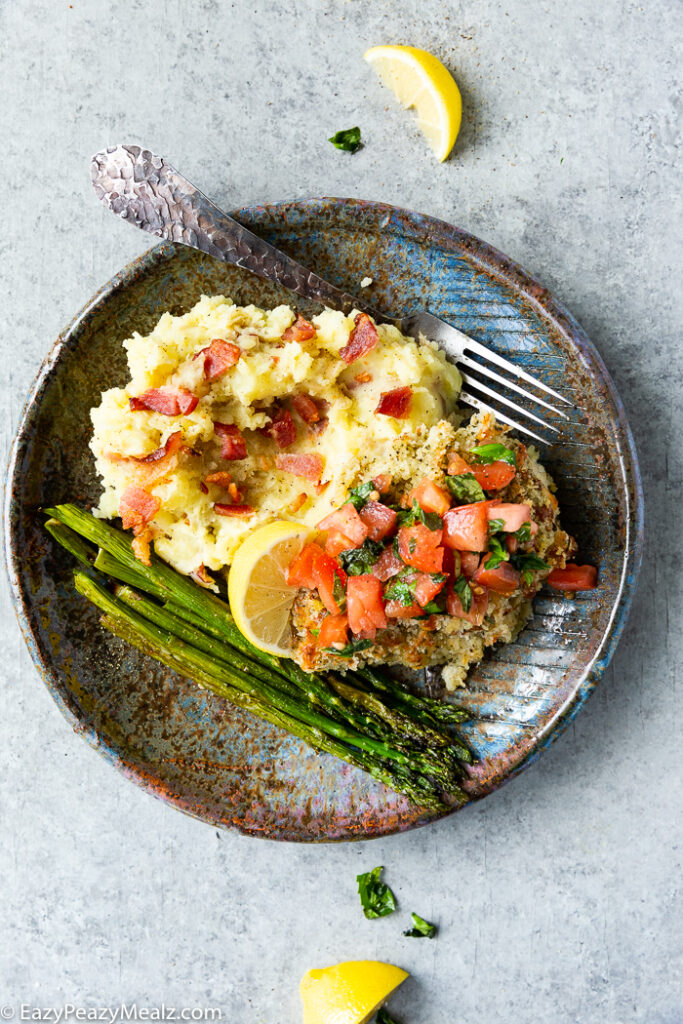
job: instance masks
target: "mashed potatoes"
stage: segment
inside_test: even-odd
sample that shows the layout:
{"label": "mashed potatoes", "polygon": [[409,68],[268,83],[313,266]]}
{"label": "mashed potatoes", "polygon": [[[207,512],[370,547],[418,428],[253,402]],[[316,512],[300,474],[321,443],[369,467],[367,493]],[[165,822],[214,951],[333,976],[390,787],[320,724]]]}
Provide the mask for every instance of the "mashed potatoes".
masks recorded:
{"label": "mashed potatoes", "polygon": [[[166,312],[149,336],[136,335],[124,342],[132,378],[126,387],[105,391],[100,405],[92,410],[93,434],[91,446],[104,487],[97,514],[108,519],[118,515],[125,490],[141,484],[159,506],[148,525],[157,553],[184,573],[196,572],[202,566],[215,571],[229,565],[240,541],[257,526],[276,518],[290,518],[313,525],[345,500],[349,489],[375,473],[391,471],[391,463],[401,456],[401,435],[425,436],[442,421],[458,423],[455,407],[461,384],[460,375],[434,343],[406,338],[392,326],[377,324],[378,341],[371,351],[348,364],[340,356],[354,329],[354,318],[329,309],[312,319],[316,335],[306,340],[282,340],[297,316],[288,305],[268,311],[253,306],[239,307],[223,296],[203,297],[186,315],[175,317]],[[152,410],[131,408],[130,400],[152,389],[181,388],[199,398],[195,408],[186,414],[168,415]],[[195,357],[217,338],[239,347],[239,360],[216,380],[207,381],[203,359]],[[322,471],[319,482],[276,468],[276,458],[282,454],[320,456]],[[215,423],[237,426],[246,443],[247,458],[225,461]],[[404,419],[376,413],[381,395],[401,387],[411,388],[410,408]],[[269,429],[276,414],[289,411],[297,431],[294,441],[281,450]],[[159,470],[165,463],[153,457],[179,431],[183,442],[168,474]],[[317,421],[309,424],[296,412],[295,396],[310,396],[319,412]],[[236,499],[254,510],[250,515],[219,515],[214,506],[232,502]],[[218,473],[229,473],[234,490],[228,497],[225,484],[206,480]]]}

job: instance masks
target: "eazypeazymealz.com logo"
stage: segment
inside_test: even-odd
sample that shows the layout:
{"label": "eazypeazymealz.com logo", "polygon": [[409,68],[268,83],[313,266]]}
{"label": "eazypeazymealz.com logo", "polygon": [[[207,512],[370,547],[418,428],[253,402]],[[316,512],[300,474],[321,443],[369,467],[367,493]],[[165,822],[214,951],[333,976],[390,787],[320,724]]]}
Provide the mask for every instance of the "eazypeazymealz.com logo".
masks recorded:
{"label": "eazypeazymealz.com logo", "polygon": [[221,1008],[211,1007],[176,1007],[163,1004],[156,1006],[141,1006],[136,1003],[125,1003],[112,1007],[85,1007],[67,1003],[60,1007],[40,1007],[22,1003],[17,1007],[6,1005],[0,1007],[0,1021],[46,1022],[44,1024],[62,1024],[69,1021],[105,1022],[105,1024],[123,1024],[123,1022],[219,1022],[223,1019]]}

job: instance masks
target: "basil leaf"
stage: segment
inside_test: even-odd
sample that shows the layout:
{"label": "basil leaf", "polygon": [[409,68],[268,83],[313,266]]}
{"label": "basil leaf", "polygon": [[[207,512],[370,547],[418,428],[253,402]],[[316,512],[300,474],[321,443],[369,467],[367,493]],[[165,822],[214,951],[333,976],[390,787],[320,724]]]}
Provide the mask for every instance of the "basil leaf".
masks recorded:
{"label": "basil leaf", "polygon": [[372,481],[368,481],[350,490],[348,501],[352,504],[359,512],[369,499],[370,494],[376,489]]}
{"label": "basil leaf", "polygon": [[385,599],[397,601],[406,608],[414,603],[415,581],[410,582],[396,577],[395,580],[389,584],[385,590],[384,595]]}
{"label": "basil leaf", "polygon": [[528,543],[531,538],[530,522],[525,522],[518,530],[514,532],[513,536],[515,536],[520,543]]}
{"label": "basil leaf", "polygon": [[413,928],[403,932],[403,935],[409,937],[422,937],[433,938],[437,930],[435,925],[425,920],[417,914],[413,912],[411,916],[413,923]]}
{"label": "basil leaf", "polygon": [[328,139],[336,148],[353,153],[362,147],[360,127],[354,127],[349,129],[336,132],[333,136]]}
{"label": "basil leaf", "polygon": [[516,465],[516,455],[514,450],[507,448],[503,445],[498,443],[492,443],[473,448],[468,454],[468,456],[474,455],[477,460],[483,464],[489,464],[495,461],[502,461],[512,465]]}
{"label": "basil leaf", "polygon": [[504,548],[499,539],[494,535],[489,541],[489,550],[491,554],[489,558],[484,564],[484,568],[488,570],[497,568],[503,561],[509,561],[510,556],[506,548]]}
{"label": "basil leaf", "polygon": [[542,559],[538,556],[532,553],[515,553],[511,559],[512,565],[521,572],[524,582],[528,585],[533,582],[533,572],[539,570],[548,569],[549,565]]}
{"label": "basil leaf", "polygon": [[493,519],[488,522],[488,530],[490,536],[498,532],[502,532],[504,528],[504,519]]}
{"label": "basil leaf", "polygon": [[393,1018],[389,1015],[385,1008],[380,1008],[377,1013],[375,1019],[375,1024],[398,1024],[398,1022]]}
{"label": "basil leaf", "polygon": [[360,575],[368,573],[370,569],[377,561],[384,550],[381,544],[368,538],[363,543],[361,547],[342,551],[338,556],[344,569],[348,575]]}
{"label": "basil leaf", "polygon": [[483,490],[472,473],[465,473],[453,476],[446,476],[446,483],[449,489],[455,498],[462,503],[467,504],[485,500],[485,495]]}
{"label": "basil leaf", "polygon": [[335,655],[347,658],[351,658],[354,654],[367,649],[373,645],[373,641],[368,638],[352,641],[342,648],[338,649],[331,647],[323,648],[324,651]]}
{"label": "basil leaf", "polygon": [[340,613],[346,608],[346,595],[344,586],[338,574],[335,571],[333,586],[333,598],[339,608]]}
{"label": "basil leaf", "polygon": [[394,912],[397,908],[397,903],[393,892],[380,878],[383,867],[379,866],[370,871],[357,876],[358,890],[364,915],[368,920],[386,916]]}
{"label": "basil leaf", "polygon": [[418,502],[414,500],[411,510],[400,510],[397,514],[397,522],[399,526],[412,526],[420,522],[430,530],[435,531],[443,528],[443,520],[435,513],[425,513],[420,506]]}
{"label": "basil leaf", "polygon": [[423,608],[423,612],[427,615],[440,614],[446,614],[445,610],[438,604],[436,600],[432,600],[427,603]]}
{"label": "basil leaf", "polygon": [[472,592],[467,578],[462,574],[453,584],[453,589],[455,593],[459,598],[464,612],[469,613],[472,602]]}

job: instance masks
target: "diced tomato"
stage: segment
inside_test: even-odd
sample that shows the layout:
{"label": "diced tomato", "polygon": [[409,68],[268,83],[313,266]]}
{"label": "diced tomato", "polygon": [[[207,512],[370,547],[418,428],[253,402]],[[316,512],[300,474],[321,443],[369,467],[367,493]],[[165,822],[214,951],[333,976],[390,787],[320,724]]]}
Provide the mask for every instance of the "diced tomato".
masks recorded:
{"label": "diced tomato", "polygon": [[409,493],[407,497],[407,508],[412,507],[413,501],[417,501],[423,511],[435,513],[442,517],[451,505],[450,493],[438,485],[425,476]]}
{"label": "diced tomato", "polygon": [[382,540],[394,532],[397,519],[397,513],[382,503],[372,501],[368,501],[359,514],[368,531],[368,535],[371,540],[378,541]]}
{"label": "diced tomato", "polygon": [[383,551],[378,560],[372,568],[370,572],[383,582],[384,582],[396,575],[404,568],[404,562],[395,554],[392,544]]}
{"label": "diced tomato", "polygon": [[288,454],[278,454],[275,459],[275,468],[318,483],[322,474],[324,466],[324,459],[319,454],[306,454],[302,455]]}
{"label": "diced tomato", "polygon": [[353,504],[348,502],[318,522],[318,529],[322,531],[336,531],[351,539],[351,547],[357,547],[363,544],[368,535],[368,528],[360,517]]}
{"label": "diced tomato", "polygon": [[216,514],[226,517],[246,517],[255,513],[256,509],[250,505],[242,504],[230,504],[214,503],[213,507]]}
{"label": "diced tomato", "polygon": [[184,387],[174,387],[168,386],[156,389],[149,389],[139,396],[130,398],[129,403],[131,411],[155,411],[163,415],[172,416],[191,413],[196,407],[198,403],[198,397]]}
{"label": "diced tomato", "polygon": [[580,565],[569,563],[563,569],[559,568],[553,569],[545,581],[556,590],[573,592],[596,589],[597,584],[597,568],[590,565]]}
{"label": "diced tomato", "polygon": [[203,357],[203,370],[205,379],[212,382],[218,379],[240,360],[241,354],[240,348],[234,344],[221,339],[213,339],[209,346],[200,350],[193,358],[197,359]]}
{"label": "diced tomato", "polygon": [[418,523],[412,526],[404,526],[399,530],[398,539],[398,548],[400,556],[406,564],[426,573],[441,572],[443,564],[444,550],[441,546],[443,531],[439,529],[434,531],[430,530],[422,523]]}
{"label": "diced tomato", "polygon": [[496,569],[485,569],[485,563],[491,556],[483,555],[481,564],[472,578],[473,583],[480,584],[497,593],[508,596],[519,589],[521,576],[519,572],[508,562],[502,562]]}
{"label": "diced tomato", "polygon": [[316,423],[320,419],[320,415],[317,404],[311,396],[306,394],[300,394],[292,396],[291,403],[296,413],[308,424]]}
{"label": "diced tomato", "polygon": [[289,586],[304,587],[310,589],[317,589],[321,599],[328,612],[335,615],[341,614],[334,595],[335,577],[343,587],[347,578],[345,573],[332,557],[328,554],[315,542],[305,546],[288,567],[286,581]]}
{"label": "diced tomato", "polygon": [[407,619],[417,617],[424,615],[423,609],[416,601],[407,606],[396,600],[388,600],[385,606],[385,613],[388,619]]}
{"label": "diced tomato", "polygon": [[471,467],[471,471],[482,488],[486,491],[492,491],[501,489],[509,484],[514,478],[516,474],[516,467],[502,461],[495,461],[487,465],[475,465]]}
{"label": "diced tomato", "polygon": [[357,547],[349,537],[336,530],[332,530],[328,534],[325,544],[325,551],[333,557],[337,556],[343,551]]}
{"label": "diced tomato", "polygon": [[479,553],[471,552],[460,552],[460,564],[461,572],[466,578],[471,578],[477,570],[479,565],[480,559]]}
{"label": "diced tomato", "polygon": [[388,492],[392,483],[392,477],[388,474],[379,474],[371,480],[381,495]]}
{"label": "diced tomato", "polygon": [[397,419],[404,419],[409,413],[412,401],[412,389],[409,385],[391,390],[380,395],[380,400],[374,413],[393,417]]}
{"label": "diced tomato", "polygon": [[447,595],[447,610],[449,614],[457,618],[463,619],[477,626],[482,625],[488,605],[489,593],[486,587],[477,585],[472,589],[472,599],[469,612],[465,612],[459,597],[450,584]]}
{"label": "diced tomato", "polygon": [[415,580],[414,592],[417,603],[423,607],[436,597],[442,591],[446,584],[446,580],[439,581],[435,581],[430,574],[422,573],[418,573]]}
{"label": "diced tomato", "polygon": [[301,551],[291,562],[286,573],[286,582],[289,587],[306,587],[313,590],[315,586],[314,577],[314,568],[316,561],[324,552],[318,544],[312,543],[303,547]]}
{"label": "diced tomato", "polygon": [[299,342],[311,339],[315,336],[316,332],[315,326],[298,313],[296,320],[290,327],[286,329],[281,338],[286,341],[295,341]]}
{"label": "diced tomato", "polygon": [[489,502],[487,505],[487,515],[489,521],[499,519],[503,521],[503,525],[502,529],[506,532],[513,533],[517,531],[524,523],[531,522],[531,509],[529,505],[517,503],[509,503]]}
{"label": "diced tomato", "polygon": [[473,472],[473,468],[455,451],[451,451],[448,456],[449,460],[447,468],[448,475],[459,475]]}
{"label": "diced tomato", "polygon": [[296,426],[289,411],[284,409],[280,409],[275,414],[271,422],[263,431],[272,437],[280,449],[288,448],[295,441],[297,433]]}
{"label": "diced tomato", "polygon": [[519,544],[517,537],[510,533],[505,539],[505,545],[507,550],[510,554],[514,554],[518,550]]}
{"label": "diced tomato", "polygon": [[387,620],[384,610],[382,592],[382,584],[374,575],[366,574],[348,577],[346,594],[349,624],[351,631],[355,634],[362,632],[373,638],[375,629],[387,627]]}
{"label": "diced tomato", "polygon": [[246,442],[239,428],[235,425],[214,422],[214,433],[220,438],[221,448],[221,457],[228,461],[237,461],[247,458],[247,453]]}
{"label": "diced tomato", "polygon": [[345,363],[349,364],[364,355],[375,347],[379,339],[377,329],[368,315],[364,313],[358,313],[354,319],[354,327],[351,331],[347,345],[340,350],[339,356]]}
{"label": "diced tomato", "polygon": [[478,502],[451,509],[444,515],[444,544],[457,550],[464,551],[482,551],[487,548],[488,538],[487,502]]}
{"label": "diced tomato", "polygon": [[137,485],[131,484],[122,493],[119,503],[119,513],[124,529],[132,529],[137,535],[152,520],[161,507],[160,499]]}
{"label": "diced tomato", "polygon": [[348,638],[348,634],[349,626],[347,614],[341,614],[339,615],[328,615],[323,621],[321,625],[317,640],[319,647],[324,648],[334,646],[342,647],[346,645]]}

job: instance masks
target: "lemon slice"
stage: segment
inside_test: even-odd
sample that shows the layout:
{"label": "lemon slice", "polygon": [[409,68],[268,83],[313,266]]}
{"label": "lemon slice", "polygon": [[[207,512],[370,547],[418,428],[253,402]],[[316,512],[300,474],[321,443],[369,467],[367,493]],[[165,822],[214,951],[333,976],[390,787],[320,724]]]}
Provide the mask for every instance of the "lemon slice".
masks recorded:
{"label": "lemon slice", "polygon": [[364,58],[375,70],[384,84],[392,90],[404,108],[415,107],[418,124],[439,161],[444,162],[451,151],[460,128],[462,107],[460,91],[452,76],[440,61],[429,52],[413,47],[389,45],[374,47],[365,52]]}
{"label": "lemon slice", "polygon": [[243,635],[261,650],[280,656],[289,656],[291,652],[289,618],[291,606],[297,590],[288,586],[285,580],[286,568],[300,551],[311,531],[301,524],[283,521],[277,521],[256,529],[238,549],[231,564],[228,581],[228,594],[231,611],[236,624]]}
{"label": "lemon slice", "polygon": [[376,961],[351,961],[320,969],[309,970],[304,976],[299,987],[304,1009],[303,1024],[365,1024],[377,1010],[409,975],[403,970],[393,965]]}

